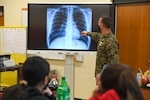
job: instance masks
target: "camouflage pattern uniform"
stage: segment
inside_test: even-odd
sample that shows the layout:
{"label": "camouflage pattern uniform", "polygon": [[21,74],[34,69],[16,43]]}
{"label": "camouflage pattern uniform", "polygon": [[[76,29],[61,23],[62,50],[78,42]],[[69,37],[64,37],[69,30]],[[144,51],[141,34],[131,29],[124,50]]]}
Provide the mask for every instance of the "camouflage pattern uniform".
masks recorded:
{"label": "camouflage pattern uniform", "polygon": [[98,42],[97,48],[96,63],[95,72],[95,76],[99,73],[100,73],[104,65],[114,63],[118,63],[119,61],[119,57],[118,52],[119,46],[118,42],[115,37],[113,33],[111,31],[109,34],[105,35],[103,35],[99,32],[88,32],[87,34],[94,40]]}

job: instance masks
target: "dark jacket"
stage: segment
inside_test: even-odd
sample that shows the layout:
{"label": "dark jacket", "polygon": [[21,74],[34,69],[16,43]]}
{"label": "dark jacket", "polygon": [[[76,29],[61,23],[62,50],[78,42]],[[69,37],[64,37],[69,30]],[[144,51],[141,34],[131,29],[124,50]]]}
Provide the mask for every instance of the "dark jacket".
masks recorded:
{"label": "dark jacket", "polygon": [[37,89],[33,87],[28,87],[27,91],[28,89],[28,96],[27,100],[55,100],[53,95],[49,96],[45,96]]}

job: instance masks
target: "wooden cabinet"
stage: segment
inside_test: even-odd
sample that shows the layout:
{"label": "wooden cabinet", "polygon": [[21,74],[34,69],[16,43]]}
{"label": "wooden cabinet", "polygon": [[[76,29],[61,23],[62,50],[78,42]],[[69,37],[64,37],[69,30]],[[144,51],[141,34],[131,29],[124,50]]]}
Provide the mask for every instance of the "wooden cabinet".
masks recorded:
{"label": "wooden cabinet", "polygon": [[0,26],[4,26],[4,16],[0,16]]}
{"label": "wooden cabinet", "polygon": [[148,62],[150,58],[150,45],[149,40],[150,34],[150,2],[145,3],[127,4],[123,4],[117,5],[116,21],[117,19],[116,26],[116,36],[119,42],[119,50],[120,62],[128,65],[131,66],[135,74],[136,75],[138,67],[139,69],[140,67],[143,73],[146,69],[147,69],[149,64]]}

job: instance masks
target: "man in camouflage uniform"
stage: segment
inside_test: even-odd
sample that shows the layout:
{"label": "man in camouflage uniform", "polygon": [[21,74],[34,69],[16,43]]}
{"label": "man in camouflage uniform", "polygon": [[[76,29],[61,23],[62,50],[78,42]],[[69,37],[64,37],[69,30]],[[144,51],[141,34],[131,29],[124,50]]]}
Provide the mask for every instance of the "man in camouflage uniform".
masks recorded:
{"label": "man in camouflage uniform", "polygon": [[89,36],[93,39],[98,42],[97,49],[96,61],[95,76],[99,74],[103,68],[103,66],[109,64],[114,63],[118,63],[119,61],[119,57],[118,52],[119,46],[118,42],[115,37],[111,30],[112,23],[112,19],[110,17],[106,16],[101,16],[103,17],[100,17],[98,21],[98,25],[101,30],[101,32],[92,32],[82,31],[81,34],[83,36],[87,36],[87,35]]}

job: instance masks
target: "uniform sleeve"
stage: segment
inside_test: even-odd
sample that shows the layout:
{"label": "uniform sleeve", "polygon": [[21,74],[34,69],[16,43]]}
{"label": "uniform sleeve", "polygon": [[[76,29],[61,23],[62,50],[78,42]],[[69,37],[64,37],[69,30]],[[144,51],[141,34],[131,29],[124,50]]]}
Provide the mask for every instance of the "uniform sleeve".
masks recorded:
{"label": "uniform sleeve", "polygon": [[118,63],[119,61],[119,45],[117,41],[112,41],[108,42],[108,43],[106,47],[106,51],[108,59],[108,62],[109,64],[114,63]]}
{"label": "uniform sleeve", "polygon": [[101,35],[99,34],[101,33],[95,32],[89,32],[87,33],[88,35],[89,36],[94,40],[97,42],[99,41]]}

